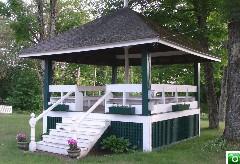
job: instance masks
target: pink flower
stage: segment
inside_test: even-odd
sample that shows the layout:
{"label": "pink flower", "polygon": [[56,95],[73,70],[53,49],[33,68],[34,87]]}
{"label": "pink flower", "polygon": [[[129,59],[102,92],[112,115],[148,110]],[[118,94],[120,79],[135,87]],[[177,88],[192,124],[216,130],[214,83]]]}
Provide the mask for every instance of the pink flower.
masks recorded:
{"label": "pink flower", "polygon": [[19,142],[26,142],[27,141],[27,137],[25,133],[18,133],[16,137],[16,140]]}
{"label": "pink flower", "polygon": [[73,150],[74,150],[78,149],[77,142],[76,140],[71,138],[71,139],[68,140],[68,144],[70,148],[68,149]]}

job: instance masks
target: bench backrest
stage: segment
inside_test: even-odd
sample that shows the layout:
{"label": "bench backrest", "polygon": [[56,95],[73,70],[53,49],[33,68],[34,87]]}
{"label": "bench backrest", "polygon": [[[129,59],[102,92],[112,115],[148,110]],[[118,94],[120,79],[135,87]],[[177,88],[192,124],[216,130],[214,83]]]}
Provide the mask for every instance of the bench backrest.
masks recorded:
{"label": "bench backrest", "polygon": [[12,112],[12,106],[10,106],[0,105],[0,113],[9,114],[13,113]]}

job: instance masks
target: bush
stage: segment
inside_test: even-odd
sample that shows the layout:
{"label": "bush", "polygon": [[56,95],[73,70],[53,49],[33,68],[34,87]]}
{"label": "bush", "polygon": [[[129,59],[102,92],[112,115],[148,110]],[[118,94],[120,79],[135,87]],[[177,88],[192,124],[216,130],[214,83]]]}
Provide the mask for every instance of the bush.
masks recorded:
{"label": "bush", "polygon": [[7,101],[9,105],[13,106],[14,111],[26,111],[30,112],[35,111],[39,111],[42,109],[42,105],[41,90],[40,83],[37,76],[35,71],[28,69],[16,69],[11,81],[11,86],[7,100]]}
{"label": "bush", "polygon": [[227,142],[222,136],[217,138],[216,138],[212,140],[211,140],[205,144],[203,145],[202,150],[208,152],[213,152],[230,151],[238,151],[240,148],[240,144],[238,143],[233,142],[233,143],[231,142]]}
{"label": "bush", "polygon": [[133,150],[133,149],[130,148],[130,144],[131,145],[128,139],[125,139],[121,137],[122,138],[118,138],[114,135],[112,135],[108,137],[102,140],[104,141],[101,142],[102,148],[102,149],[112,151],[110,152],[116,153],[120,153],[129,152]]}
{"label": "bush", "polygon": [[203,151],[212,152],[220,152],[224,150],[226,150],[227,146],[226,141],[223,137],[218,137],[220,138],[216,138],[212,140],[211,140],[205,144],[203,145],[202,149]]}

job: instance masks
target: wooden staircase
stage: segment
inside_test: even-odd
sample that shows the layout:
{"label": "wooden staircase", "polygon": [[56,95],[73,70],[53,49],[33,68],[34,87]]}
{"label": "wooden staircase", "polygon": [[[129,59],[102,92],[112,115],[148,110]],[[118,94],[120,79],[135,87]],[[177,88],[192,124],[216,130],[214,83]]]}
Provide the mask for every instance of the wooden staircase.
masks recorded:
{"label": "wooden staircase", "polygon": [[57,123],[56,128],[57,129],[50,129],[49,131],[49,135],[43,135],[43,140],[38,142],[37,143],[37,150],[39,150],[58,154],[67,155],[67,149],[69,148],[68,145],[67,140],[74,137],[77,138],[78,145],[81,149],[80,158],[86,156],[90,151],[109,126],[110,125],[110,121],[101,119],[90,119],[86,118],[76,125],[75,124],[76,130],[75,128],[73,132],[73,125],[72,118],[63,118],[62,123]]}

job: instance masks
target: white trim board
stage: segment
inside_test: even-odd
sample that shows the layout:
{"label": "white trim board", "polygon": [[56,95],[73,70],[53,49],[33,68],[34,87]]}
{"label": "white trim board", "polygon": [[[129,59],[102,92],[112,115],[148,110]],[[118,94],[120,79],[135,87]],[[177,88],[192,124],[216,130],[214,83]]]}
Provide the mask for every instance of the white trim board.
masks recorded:
{"label": "white trim board", "polygon": [[159,42],[160,43],[168,46],[179,50],[182,51],[183,51],[190,54],[204,58],[218,62],[221,62],[221,59],[217,58],[218,57],[209,56],[209,54],[203,54],[203,53],[192,50],[187,47],[182,47],[184,46],[177,45],[173,43],[172,43],[159,39],[158,43]]}
{"label": "white trim board", "polygon": [[143,44],[150,43],[156,43],[160,40],[157,38],[149,38],[145,39],[142,39],[129,41],[123,42],[114,43],[98,45],[91,46],[79,48],[71,49],[62,50],[56,51],[52,51],[40,53],[24,54],[18,56],[20,57],[28,57],[41,56],[61,54],[68,53],[79,52],[83,52],[96,50],[112,48],[122,47],[126,47],[130,46]]}
{"label": "white trim board", "polygon": [[112,48],[121,47],[126,47],[130,46],[143,44],[150,43],[158,43],[163,44],[181,51],[197,56],[211,60],[219,62],[221,62],[221,59],[218,58],[213,56],[209,56],[209,54],[203,54],[202,52],[198,52],[195,50],[191,50],[191,49],[187,47],[183,47],[182,45],[178,45],[173,43],[168,42],[158,38],[149,38],[145,39],[142,39],[129,41],[123,42],[114,43],[98,45],[91,46],[79,48],[62,50],[57,51],[53,51],[38,53],[22,54],[18,56],[21,57],[32,57],[43,56],[60,54],[78,52],[83,52],[96,50]]}
{"label": "white trim board", "polygon": [[192,109],[188,110],[180,111],[176,112],[172,112],[160,114],[153,115],[151,116],[152,122],[153,124],[153,122],[157,122],[166,120],[173,119],[181,117],[193,115],[198,114],[200,115],[200,109]]}
{"label": "white trim board", "polygon": [[[136,123],[143,123],[147,122],[150,118],[152,116],[148,116],[130,115],[125,115],[113,114],[95,113],[90,113],[87,118],[90,119],[105,119],[111,121],[131,122]],[[54,117],[58,117],[69,118],[76,117],[76,116],[80,117],[86,113],[87,112],[58,112],[52,111],[48,113],[47,116]]]}

